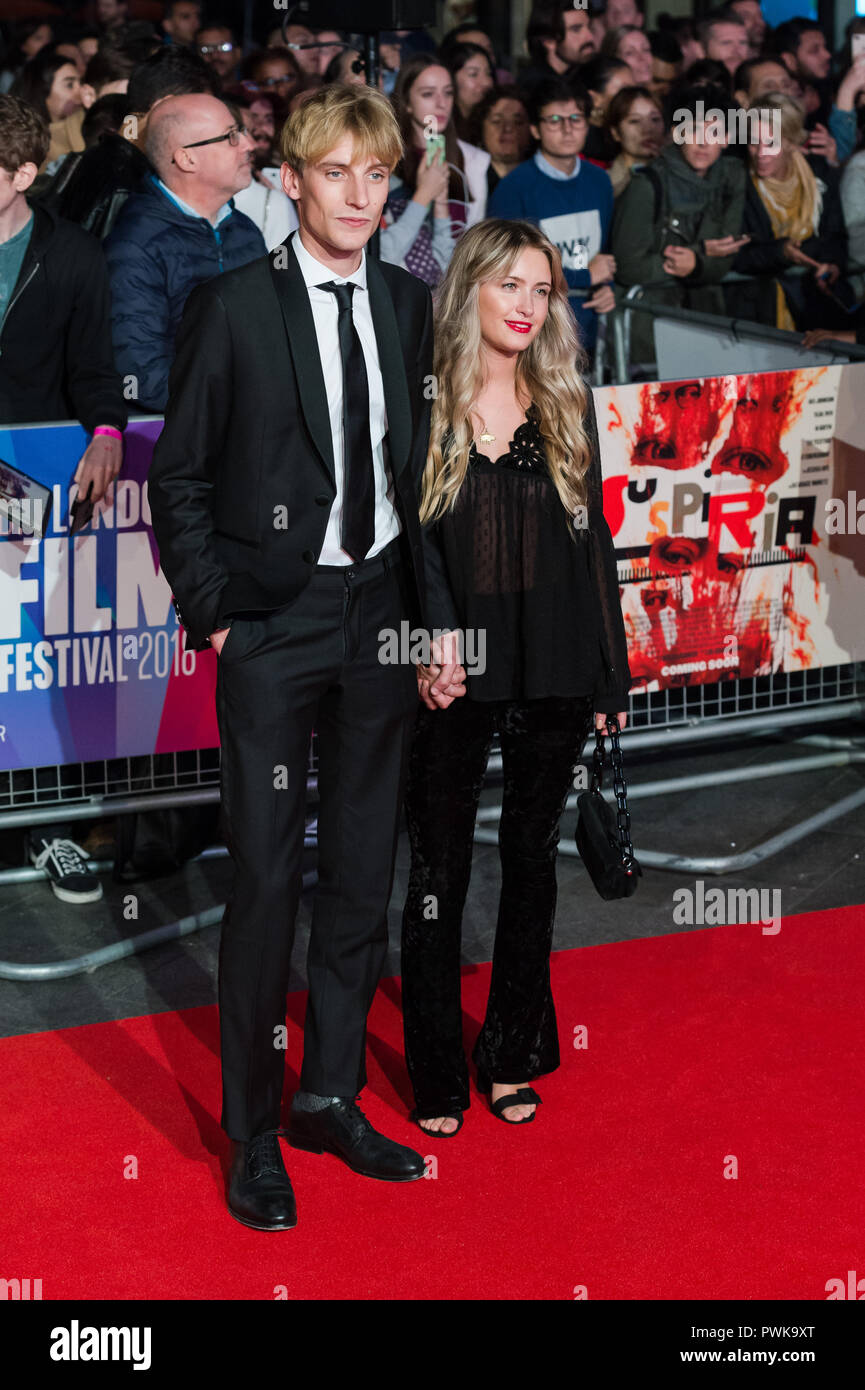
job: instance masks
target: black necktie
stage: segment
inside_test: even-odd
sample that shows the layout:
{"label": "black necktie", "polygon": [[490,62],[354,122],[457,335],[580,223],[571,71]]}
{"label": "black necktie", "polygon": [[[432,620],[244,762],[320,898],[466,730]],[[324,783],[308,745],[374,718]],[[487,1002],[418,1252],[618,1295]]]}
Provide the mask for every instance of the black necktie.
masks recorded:
{"label": "black necktie", "polygon": [[375,535],[374,508],[374,474],[370,430],[370,416],[368,382],[363,349],[353,320],[352,305],[353,283],[340,284],[330,281],[316,287],[336,294],[339,315],[338,329],[343,375],[343,428],[344,462],[343,497],[340,544],[357,561],[364,559],[373,544]]}

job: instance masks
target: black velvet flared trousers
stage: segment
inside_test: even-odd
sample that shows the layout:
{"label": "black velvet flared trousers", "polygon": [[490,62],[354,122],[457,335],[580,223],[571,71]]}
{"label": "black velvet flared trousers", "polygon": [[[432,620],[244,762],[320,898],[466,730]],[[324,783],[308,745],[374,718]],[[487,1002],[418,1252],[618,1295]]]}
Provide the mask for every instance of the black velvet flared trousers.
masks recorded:
{"label": "black velvet flared trousers", "polygon": [[466,694],[444,710],[419,709],[412,743],[405,805],[411,850],[409,887],[403,916],[402,967],[405,1055],[420,1119],[469,1108],[469,1075],[463,1046],[460,977],[461,921],[471,873],[474,826],[493,735],[499,732],[504,780],[499,839],[502,878],[490,990],[485,1019],[471,1055],[478,1068],[494,1082],[523,1083],[558,1068],[560,1055],[549,968],[557,893],[555,865],[561,817],[582,749],[594,723],[592,697],[552,698],[519,703],[474,701]]}

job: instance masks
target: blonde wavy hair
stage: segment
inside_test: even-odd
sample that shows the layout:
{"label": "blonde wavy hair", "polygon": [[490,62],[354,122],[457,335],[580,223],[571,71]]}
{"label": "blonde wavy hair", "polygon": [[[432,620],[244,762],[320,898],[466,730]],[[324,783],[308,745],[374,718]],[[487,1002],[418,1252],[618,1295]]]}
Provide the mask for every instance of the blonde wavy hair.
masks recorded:
{"label": "blonde wavy hair", "polygon": [[535,225],[523,220],[486,219],[466,231],[458,241],[446,273],[435,294],[435,333],[434,372],[437,388],[431,412],[430,444],[422,487],[420,518],[423,523],[433,522],[454,506],[467,473],[473,432],[470,411],[484,383],[478,294],[481,283],[507,276],[524,249],[542,250],[549,262],[551,283],[547,316],[535,339],[519,355],[516,366],[517,394],[528,395],[537,408],[550,473],[569,518],[587,503],[586,474],[590,464],[590,444],[583,422],[587,413],[588,391],[581,374],[587,364],[567,295],[559,250]]}
{"label": "blonde wavy hair", "polygon": [[806,114],[804,105],[794,98],[780,91],[769,91],[761,94],[748,110],[747,115],[749,119],[753,116],[759,119],[764,113],[776,111],[780,112],[781,138],[795,148],[799,148],[804,144],[807,137],[805,126]]}

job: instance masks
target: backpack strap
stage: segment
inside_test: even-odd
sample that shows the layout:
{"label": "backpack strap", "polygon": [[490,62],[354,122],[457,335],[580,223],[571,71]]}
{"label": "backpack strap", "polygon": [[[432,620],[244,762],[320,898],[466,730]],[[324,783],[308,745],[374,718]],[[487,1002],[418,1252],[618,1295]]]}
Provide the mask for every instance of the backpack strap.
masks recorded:
{"label": "backpack strap", "polygon": [[640,171],[650,182],[652,186],[654,194],[654,201],[653,218],[654,224],[658,222],[662,210],[663,202],[663,186],[660,177],[655,169],[650,165],[646,165]]}

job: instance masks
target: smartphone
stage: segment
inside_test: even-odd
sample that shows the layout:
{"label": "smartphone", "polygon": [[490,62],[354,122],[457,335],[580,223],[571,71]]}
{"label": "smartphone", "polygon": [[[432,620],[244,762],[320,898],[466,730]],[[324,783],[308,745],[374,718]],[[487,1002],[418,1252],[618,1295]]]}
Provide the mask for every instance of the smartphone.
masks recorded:
{"label": "smartphone", "polygon": [[4,524],[3,535],[29,534],[40,538],[45,535],[53,496],[51,488],[43,485],[4,460],[0,458],[0,518]]}
{"label": "smartphone", "polygon": [[73,534],[79,531],[89,524],[93,514],[95,504],[91,499],[93,484],[91,480],[85,496],[77,495],[71,506],[69,533]]}
{"label": "smartphone", "polygon": [[678,238],[683,244],[688,245],[688,240],[683,231],[680,229],[677,218],[673,217],[662,227],[663,244],[666,244],[667,238]]}
{"label": "smartphone", "polygon": [[442,159],[444,159],[445,145],[445,138],[444,134],[427,134],[425,138],[426,140],[426,167],[430,167],[438,152],[441,151]]}
{"label": "smartphone", "polygon": [[865,33],[856,33],[851,36],[851,47],[852,57],[854,60],[859,57],[865,55]]}

